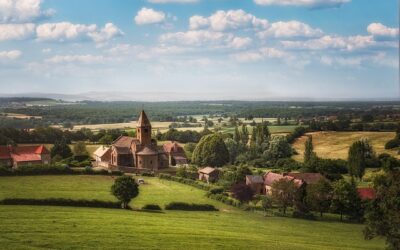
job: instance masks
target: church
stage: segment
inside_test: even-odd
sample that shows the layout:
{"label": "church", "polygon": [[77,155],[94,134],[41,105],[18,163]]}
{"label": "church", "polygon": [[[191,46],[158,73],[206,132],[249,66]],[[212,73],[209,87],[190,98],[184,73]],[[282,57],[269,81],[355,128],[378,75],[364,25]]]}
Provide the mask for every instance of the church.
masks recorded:
{"label": "church", "polygon": [[152,140],[152,126],[144,110],[142,110],[139,118],[137,124],[136,138],[127,136],[121,136],[113,142],[110,149],[111,153],[110,161],[110,165],[114,167],[132,168],[136,170],[150,170],[154,171],[171,166],[186,164],[188,163],[182,146],[175,142],[169,142],[161,146],[158,146],[156,140]]}

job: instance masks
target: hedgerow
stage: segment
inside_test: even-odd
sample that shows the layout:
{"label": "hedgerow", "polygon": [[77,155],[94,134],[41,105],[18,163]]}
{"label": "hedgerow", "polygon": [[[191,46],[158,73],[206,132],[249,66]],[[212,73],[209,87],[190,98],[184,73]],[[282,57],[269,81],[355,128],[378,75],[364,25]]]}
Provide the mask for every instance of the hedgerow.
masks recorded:
{"label": "hedgerow", "polygon": [[167,180],[179,182],[185,184],[201,189],[208,191],[211,187],[208,184],[200,182],[195,181],[195,180],[183,178],[182,177],[172,176],[168,174],[159,174],[158,178],[159,177],[161,179],[165,179]]}
{"label": "hedgerow", "polygon": [[40,165],[35,165],[31,166],[20,166],[14,169],[15,168],[0,167],[0,176],[21,176],[44,175],[89,175],[122,175],[124,174],[120,171],[94,170],[90,168],[79,169],[75,169],[64,166]]}
{"label": "hedgerow", "polygon": [[165,207],[166,210],[176,210],[195,211],[217,211],[219,210],[212,205],[208,204],[191,204],[183,202],[172,202],[168,204]]}
{"label": "hedgerow", "polygon": [[83,199],[77,200],[58,198],[37,199],[15,198],[8,198],[0,201],[0,205],[30,205],[53,206],[60,206],[83,207],[89,207],[112,208],[121,208],[121,203],[119,202],[106,201],[94,200],[85,200]]}

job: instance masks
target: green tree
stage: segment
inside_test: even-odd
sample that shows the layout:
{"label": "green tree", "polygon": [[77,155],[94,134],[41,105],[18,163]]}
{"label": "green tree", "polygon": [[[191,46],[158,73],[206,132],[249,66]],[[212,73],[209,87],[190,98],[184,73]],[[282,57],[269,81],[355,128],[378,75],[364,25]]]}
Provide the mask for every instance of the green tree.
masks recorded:
{"label": "green tree", "polygon": [[386,173],[386,174],[375,179],[374,183],[374,187],[376,191],[376,197],[367,208],[366,213],[366,227],[364,231],[365,239],[371,239],[378,236],[385,237],[389,248],[395,250],[400,249],[400,197],[400,171],[394,170]]}
{"label": "green tree", "polygon": [[233,164],[236,162],[236,159],[238,155],[245,151],[245,147],[240,142],[236,142],[234,139],[228,138],[224,141],[229,153],[229,155],[230,163]]}
{"label": "green tree", "polygon": [[235,126],[235,128],[233,136],[233,140],[238,143],[242,142],[241,141],[241,136],[239,130],[237,126]]}
{"label": "green tree", "polygon": [[340,220],[343,221],[343,215],[347,215],[352,218],[356,219],[360,219],[361,204],[361,200],[358,194],[356,185],[354,181],[349,183],[343,179],[334,183],[333,186],[331,210],[336,213],[340,213]]}
{"label": "green tree", "polygon": [[110,145],[113,141],[113,137],[111,135],[107,134],[105,135],[99,139],[99,143],[101,144]]}
{"label": "green tree", "polygon": [[75,156],[88,156],[88,152],[86,146],[86,144],[82,141],[78,141],[80,142],[76,142],[73,147],[73,152]]}
{"label": "green tree", "polygon": [[56,141],[51,149],[51,157],[53,157],[57,155],[61,156],[64,159],[72,156],[73,155],[71,150],[69,146],[66,142],[65,138],[63,138],[59,141]]}
{"label": "green tree", "polygon": [[348,162],[349,174],[354,177],[356,177],[360,179],[362,178],[365,172],[366,165],[367,159],[371,159],[375,157],[373,149],[368,140],[360,140],[355,142],[354,142],[349,149],[348,156]]}
{"label": "green tree", "polygon": [[293,203],[296,191],[296,187],[293,181],[285,178],[283,178],[279,180],[274,182],[272,186],[272,193],[271,195],[273,200],[282,210],[284,214],[286,214],[287,208],[293,205]]}
{"label": "green tree", "polygon": [[224,165],[229,162],[229,152],[225,144],[221,135],[219,134],[209,134],[211,135],[204,136],[196,146],[192,156],[192,161],[193,163],[201,166],[205,166],[220,167]]}
{"label": "green tree", "polygon": [[264,213],[266,214],[268,210],[272,208],[272,198],[270,196],[266,196],[264,195],[260,197],[261,203],[262,208],[264,209]]}
{"label": "green tree", "polygon": [[285,137],[281,136],[274,136],[272,140],[271,140],[268,148],[264,153],[267,157],[272,159],[287,158],[291,156],[293,152],[291,146],[287,141]]}
{"label": "green tree", "polygon": [[313,211],[315,211],[319,212],[321,217],[323,216],[323,213],[328,211],[330,207],[331,203],[332,195],[332,187],[328,181],[322,179],[316,183],[307,185],[307,203]]}
{"label": "green tree", "polygon": [[122,208],[128,208],[128,206],[129,202],[139,194],[138,184],[136,183],[134,179],[129,176],[119,176],[115,181],[111,188],[111,193],[120,201],[121,201]]}
{"label": "green tree", "polygon": [[247,145],[249,138],[249,133],[247,127],[247,125],[245,124],[242,125],[241,139],[243,144],[246,145]]}
{"label": "green tree", "polygon": [[307,139],[305,143],[304,159],[304,163],[307,164],[309,164],[312,158],[314,153],[313,148],[312,136],[310,134]]}

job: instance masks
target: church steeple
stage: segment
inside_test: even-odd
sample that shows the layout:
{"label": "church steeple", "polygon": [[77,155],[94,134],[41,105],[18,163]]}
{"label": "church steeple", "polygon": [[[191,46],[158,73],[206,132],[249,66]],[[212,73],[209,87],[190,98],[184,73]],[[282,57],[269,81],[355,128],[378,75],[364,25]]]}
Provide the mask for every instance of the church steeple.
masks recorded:
{"label": "church steeple", "polygon": [[151,124],[144,110],[142,110],[139,117],[137,125],[137,139],[139,140],[142,145],[150,145],[151,143],[151,135],[152,129]]}

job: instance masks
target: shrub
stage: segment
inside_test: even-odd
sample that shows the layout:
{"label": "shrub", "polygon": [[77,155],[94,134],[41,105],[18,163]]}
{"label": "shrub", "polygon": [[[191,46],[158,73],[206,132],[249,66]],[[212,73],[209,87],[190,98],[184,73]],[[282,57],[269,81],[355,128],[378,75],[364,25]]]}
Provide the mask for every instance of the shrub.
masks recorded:
{"label": "shrub", "polygon": [[145,172],[141,174],[141,176],[148,177],[153,177],[156,175],[153,173]]}
{"label": "shrub", "polygon": [[208,204],[191,204],[183,202],[172,202],[168,204],[165,207],[166,210],[176,210],[195,211],[217,211],[219,210],[212,205]]}
{"label": "shrub", "polygon": [[54,206],[61,206],[84,207],[90,207],[113,208],[120,208],[122,203],[116,202],[107,201],[91,200],[83,200],[85,199],[76,200],[59,198],[37,199],[12,198],[8,198],[1,201],[0,202],[1,205],[31,205]]}
{"label": "shrub", "polygon": [[141,208],[144,210],[162,210],[160,206],[155,204],[147,204]]}
{"label": "shrub", "polygon": [[208,191],[210,194],[220,194],[224,192],[224,189],[221,187],[215,187],[217,188],[213,188]]}
{"label": "shrub", "polygon": [[13,175],[12,169],[8,167],[4,167],[0,166],[0,176],[8,176]]}
{"label": "shrub", "polygon": [[400,146],[400,140],[396,138],[396,139],[389,140],[385,145],[385,149],[392,149]]}

